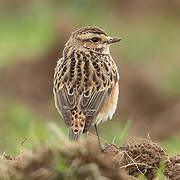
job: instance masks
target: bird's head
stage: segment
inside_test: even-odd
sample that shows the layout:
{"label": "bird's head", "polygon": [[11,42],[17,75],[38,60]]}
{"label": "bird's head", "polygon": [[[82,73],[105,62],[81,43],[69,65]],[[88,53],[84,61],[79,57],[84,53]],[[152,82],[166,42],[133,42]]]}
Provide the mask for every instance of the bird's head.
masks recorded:
{"label": "bird's head", "polygon": [[82,49],[83,50],[84,48],[92,51],[97,53],[108,54],[109,54],[109,49],[110,45],[121,40],[121,38],[113,38],[107,35],[108,34],[99,28],[95,27],[84,27],[77,30],[71,34],[70,38],[66,45],[67,46],[72,46],[78,49]]}

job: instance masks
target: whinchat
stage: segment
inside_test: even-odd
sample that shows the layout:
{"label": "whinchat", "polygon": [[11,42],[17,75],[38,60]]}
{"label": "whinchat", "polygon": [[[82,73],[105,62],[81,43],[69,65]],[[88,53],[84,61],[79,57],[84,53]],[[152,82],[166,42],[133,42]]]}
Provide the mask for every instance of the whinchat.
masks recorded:
{"label": "whinchat", "polygon": [[55,105],[64,120],[65,124],[69,129],[69,138],[72,140],[77,140],[80,135],[87,132],[92,125],[94,125],[97,131],[96,125],[97,125],[101,122],[111,119],[116,110],[118,99],[119,89],[118,82],[119,78],[119,74],[115,63],[113,59],[110,54],[109,49],[110,45],[121,40],[121,38],[112,38],[107,35],[104,31],[99,28],[95,27],[84,27],[72,33],[69,39],[65,45],[63,52],[63,57],[58,61],[55,69],[54,80],[54,86],[53,90],[55,102]]}

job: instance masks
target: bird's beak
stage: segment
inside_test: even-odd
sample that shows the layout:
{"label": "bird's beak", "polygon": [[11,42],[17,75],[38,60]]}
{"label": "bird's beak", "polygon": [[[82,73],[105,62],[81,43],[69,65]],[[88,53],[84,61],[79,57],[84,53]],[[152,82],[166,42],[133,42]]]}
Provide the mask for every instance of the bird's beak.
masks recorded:
{"label": "bird's beak", "polygon": [[123,39],[121,38],[111,38],[106,42],[109,44],[115,43],[121,41]]}

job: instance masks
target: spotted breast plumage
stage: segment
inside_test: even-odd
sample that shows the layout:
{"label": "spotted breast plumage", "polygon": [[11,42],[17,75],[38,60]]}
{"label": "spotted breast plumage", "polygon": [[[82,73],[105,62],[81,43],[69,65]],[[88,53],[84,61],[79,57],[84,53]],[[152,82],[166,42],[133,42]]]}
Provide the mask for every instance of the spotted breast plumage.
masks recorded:
{"label": "spotted breast plumage", "polygon": [[69,135],[70,139],[77,140],[81,133],[86,133],[93,124],[98,125],[102,121],[109,119],[111,119],[115,111],[117,104],[119,89],[118,84],[119,76],[118,71],[116,65],[111,56],[109,52],[109,48],[112,43],[117,42],[121,40],[120,38],[112,38],[107,35],[104,31],[99,28],[95,27],[84,27],[72,33],[63,51],[63,57],[58,61],[55,69],[54,80],[54,88],[53,88],[55,103],[56,107],[63,118],[66,125],[69,129]]}

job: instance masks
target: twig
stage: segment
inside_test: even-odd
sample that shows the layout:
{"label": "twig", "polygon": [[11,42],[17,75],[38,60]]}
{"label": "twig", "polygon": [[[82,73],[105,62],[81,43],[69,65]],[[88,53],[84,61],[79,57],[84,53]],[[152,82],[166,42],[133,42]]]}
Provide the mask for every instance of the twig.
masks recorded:
{"label": "twig", "polygon": [[[120,169],[125,168],[130,166],[135,165],[138,171],[143,175],[146,174],[144,173],[139,169],[138,165],[144,165],[149,168],[153,168],[152,167],[147,165],[148,164],[140,163],[136,163],[134,159],[125,151],[120,152],[123,153],[125,153],[133,163],[129,164],[119,167]],[[137,157],[136,158],[137,160]]]}
{"label": "twig", "polygon": [[20,152],[23,152],[23,147],[24,143],[29,139],[26,138],[20,142]]}

